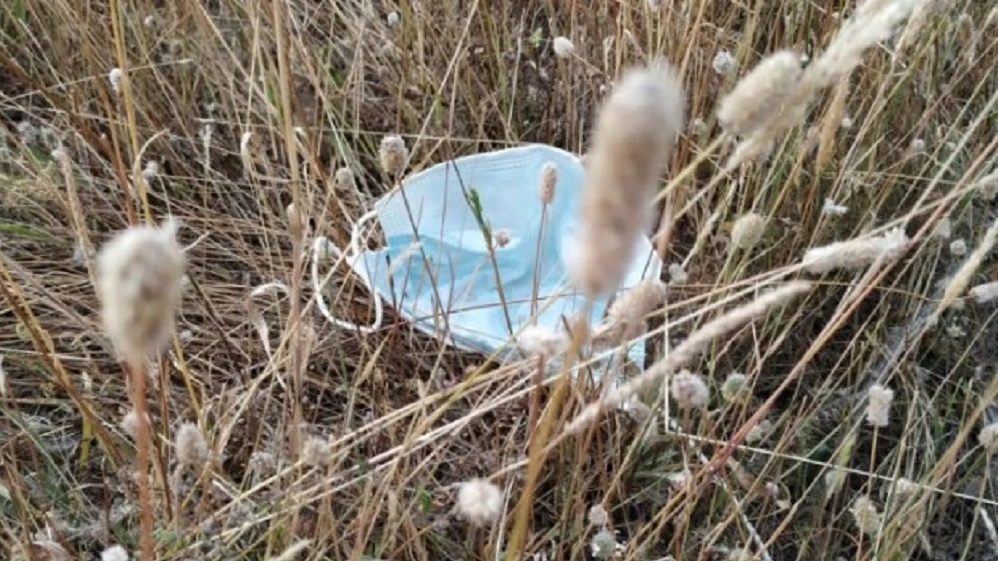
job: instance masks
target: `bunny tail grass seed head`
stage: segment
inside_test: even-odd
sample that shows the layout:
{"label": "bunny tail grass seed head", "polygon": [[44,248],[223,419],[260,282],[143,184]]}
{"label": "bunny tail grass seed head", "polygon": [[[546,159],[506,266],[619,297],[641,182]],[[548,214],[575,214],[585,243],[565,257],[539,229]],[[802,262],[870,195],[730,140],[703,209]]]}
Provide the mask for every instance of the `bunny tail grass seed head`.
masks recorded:
{"label": "bunny tail grass seed head", "polygon": [[963,238],[959,238],[950,243],[949,250],[952,255],[956,257],[961,257],[967,254],[967,243]]}
{"label": "bunny tail grass seed head", "polygon": [[729,50],[719,50],[712,60],[712,69],[719,75],[724,76],[733,72],[738,65]]}
{"label": "bunny tail grass seed head", "polygon": [[762,127],[770,119],[781,110],[783,105],[793,93],[801,74],[800,56],[790,50],[782,50],[774,53],[765,58],[742,78],[720,104],[717,113],[719,124],[729,133],[740,136],[746,136]]}
{"label": "bunny tail grass seed head", "polygon": [[606,510],[602,505],[597,503],[590,508],[588,512],[588,519],[591,524],[597,527],[605,527],[609,522],[609,516]]}
{"label": "bunny tail grass seed head", "polygon": [[209,451],[205,440],[199,428],[194,423],[185,423],[180,426],[175,436],[176,456],[179,465],[190,467],[199,470],[207,463],[209,456]]}
{"label": "bunny tail grass seed head", "polygon": [[326,466],[330,462],[332,449],[328,441],[325,439],[317,437],[312,437],[305,441],[301,451],[302,459],[306,465],[318,468]]}
{"label": "bunny tail grass seed head", "polygon": [[574,52],[575,48],[574,43],[566,37],[562,36],[554,38],[552,45],[554,53],[558,58],[565,59],[570,58]]}
{"label": "bunny tail grass seed head", "polygon": [[701,376],[692,373],[687,370],[683,370],[673,376],[670,386],[670,392],[673,398],[683,408],[700,408],[706,405],[709,399],[709,391],[705,382]]}
{"label": "bunny tail grass seed head", "polygon": [[115,95],[121,95],[121,82],[123,74],[122,70],[116,66],[110,70],[108,74],[108,80],[111,86],[112,90]]}
{"label": "bunny tail grass seed head", "polygon": [[336,170],[334,177],[334,186],[337,191],[353,191],[356,187],[356,179],[352,170],[347,167],[343,167]]}
{"label": "bunny tail grass seed head", "polygon": [[613,533],[608,530],[604,529],[596,533],[592,538],[590,544],[592,554],[594,558],[601,561],[612,558],[618,551],[619,545]]}
{"label": "bunny tail grass seed head", "polygon": [[907,245],[908,237],[901,228],[895,228],[879,236],[868,238],[862,238],[833,243],[825,246],[810,249],[804,254],[803,263],[804,269],[810,273],[821,274],[837,269],[856,270],[869,266],[881,258],[886,262],[892,261],[900,257]]}
{"label": "bunny tail grass seed head", "polygon": [[876,536],[881,524],[882,516],[878,511],[876,506],[868,496],[860,496],[854,502],[851,509],[856,525],[861,531],[869,536]]}
{"label": "bunny tail grass seed head", "polygon": [[659,177],[671,154],[678,135],[682,129],[685,100],[683,89],[674,71],[669,65],[663,63],[653,67],[628,70],[600,112],[594,132],[580,208],[580,228],[566,262],[568,275],[574,286],[591,297],[616,289],[627,271],[638,238],[650,221],[653,197]]}
{"label": "bunny tail grass seed head", "polygon": [[879,384],[873,384],[868,391],[868,402],[866,412],[867,421],[871,426],[880,427],[886,427],[889,423],[889,417],[890,409],[894,396],[894,391]]}
{"label": "bunny tail grass seed head", "polygon": [[996,219],[985,232],[981,240],[947,285],[934,316],[938,316],[947,307],[967,290],[976,273],[998,243],[998,219]]}
{"label": "bunny tail grass seed head", "polygon": [[632,288],[624,292],[616,298],[607,313],[607,320],[596,338],[605,340],[616,345],[635,338],[643,334],[646,328],[646,317],[660,307],[666,299],[667,291],[665,283],[658,279],[647,279]]}
{"label": "bunny tail grass seed head", "polygon": [[776,307],[780,306],[810,290],[812,286],[809,282],[796,281],[766,292],[754,300],[730,311],[708,322],[691,334],[661,359],[640,375],[631,379],[608,392],[598,401],[589,405],[566,427],[565,432],[569,434],[576,433],[596,420],[605,411],[624,403],[685,365],[717,339],[731,333],[757,317]]}
{"label": "bunny tail grass seed head", "polygon": [[495,485],[483,479],[476,478],[460,484],[457,501],[457,509],[460,515],[474,525],[479,526],[485,526],[495,521],[501,513],[503,505],[503,496],[501,490]]}
{"label": "bunny tail grass seed head", "polygon": [[102,247],[98,256],[98,290],[104,327],[119,353],[130,360],[140,360],[157,351],[174,331],[175,311],[181,301],[184,258],[175,238],[176,223],[169,220],[160,228],[144,226],[133,227],[119,233]]}
{"label": "bunny tail grass seed head", "polygon": [[119,545],[113,545],[105,549],[101,554],[101,561],[129,561],[129,555],[123,546]]}
{"label": "bunny tail grass seed head", "polygon": [[540,201],[545,205],[550,205],[554,199],[558,175],[556,166],[550,162],[546,162],[542,168],[538,194]]}
{"label": "bunny tail grass seed head", "polygon": [[397,177],[404,171],[409,155],[408,150],[403,139],[399,135],[385,136],[380,143],[379,154],[380,163],[384,172],[393,177]]}
{"label": "bunny tail grass seed head", "polygon": [[726,378],[721,388],[721,394],[723,399],[728,402],[738,401],[749,392],[746,385],[747,379],[745,375],[738,372],[732,372]]}
{"label": "bunny tail grass seed head", "polygon": [[985,201],[994,201],[998,195],[998,171],[994,171],[975,182],[974,187]]}
{"label": "bunny tail grass seed head", "polygon": [[[138,430],[138,425],[140,417],[136,411],[132,409],[122,417],[119,425],[126,435],[133,439],[137,438]],[[144,417],[147,424],[150,424],[150,419],[147,413]]]}
{"label": "bunny tail grass seed head", "polygon": [[991,423],[983,427],[978,435],[978,439],[983,448],[990,454],[998,453],[998,422],[994,423]]}
{"label": "bunny tail grass seed head", "polygon": [[529,357],[543,357],[548,358],[560,355],[569,349],[570,343],[568,335],[545,326],[533,325],[524,328],[517,339],[517,346],[522,353]]}
{"label": "bunny tail grass seed head", "polygon": [[829,198],[825,198],[821,213],[826,216],[835,217],[840,217],[846,215],[849,211],[849,207],[835,203],[835,201]]}
{"label": "bunny tail grass seed head", "polygon": [[970,289],[968,293],[978,304],[984,304],[992,301],[998,299],[998,281],[978,285]]}
{"label": "bunny tail grass seed head", "polygon": [[146,180],[151,180],[155,178],[159,175],[160,171],[160,167],[158,162],[154,160],[150,160],[145,165],[142,172],[143,176]]}
{"label": "bunny tail grass seed head", "polygon": [[765,232],[766,222],[765,218],[758,213],[750,212],[738,218],[732,226],[731,237],[731,243],[734,248],[748,251],[757,245]]}

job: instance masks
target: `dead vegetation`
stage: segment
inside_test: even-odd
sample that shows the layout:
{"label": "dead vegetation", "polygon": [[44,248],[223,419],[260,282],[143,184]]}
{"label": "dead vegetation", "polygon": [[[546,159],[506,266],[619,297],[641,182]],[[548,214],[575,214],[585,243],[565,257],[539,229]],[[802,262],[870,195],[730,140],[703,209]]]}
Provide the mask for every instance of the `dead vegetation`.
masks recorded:
{"label": "dead vegetation", "polygon": [[[124,227],[176,217],[187,266],[175,337],[156,359],[143,363],[151,425],[150,486],[157,560],[282,559],[579,559],[608,555],[631,560],[998,559],[992,442],[978,434],[997,417],[998,307],[947,289],[998,218],[992,178],[998,164],[998,15],[988,3],[969,0],[918,2],[914,14],[864,54],[861,65],[814,95],[804,116],[772,138],[766,156],[726,169],[738,146],[717,123],[718,102],[765,56],[787,48],[813,64],[857,10],[855,3],[499,0],[280,2],[110,0],[90,3],[9,0],[0,7],[0,529],[2,558],[91,559],[116,543],[140,560],[141,527],[129,379],[99,319],[95,252]],[[382,137],[399,133],[408,148],[407,174],[457,156],[534,141],[586,153],[599,106],[625,68],[662,57],[675,64],[686,91],[686,123],[657,192],[658,248],[670,273],[667,300],[648,316],[649,365],[680,346],[689,335],[777,281],[806,277],[815,285],[806,295],[713,341],[686,367],[707,381],[708,406],[680,411],[664,384],[651,386],[632,415],[611,411],[571,437],[567,427],[604,390],[582,375],[553,406],[558,387],[537,387],[535,359],[502,365],[417,332],[386,304],[383,326],[370,335],[332,326],[318,314],[302,257],[317,234],[345,248],[352,225],[395,182],[378,163]],[[808,249],[863,236],[885,235],[899,227],[906,238],[896,257],[818,276],[799,267]],[[325,292],[337,317],[368,325],[375,315],[372,297],[343,266]],[[479,476],[498,486],[503,501],[494,519],[486,508],[475,526],[458,515],[460,484]],[[867,392],[876,383],[894,391],[886,426],[867,423]],[[751,247],[732,240],[740,216],[766,221]],[[993,251],[968,273],[967,287],[997,280]],[[746,377],[741,398],[722,399],[721,387],[735,370]],[[530,453],[541,419],[549,419],[552,447]],[[203,464],[189,446],[199,435],[209,453]],[[351,169],[355,182],[336,180],[341,168]],[[866,0],[866,7],[906,3]]]}

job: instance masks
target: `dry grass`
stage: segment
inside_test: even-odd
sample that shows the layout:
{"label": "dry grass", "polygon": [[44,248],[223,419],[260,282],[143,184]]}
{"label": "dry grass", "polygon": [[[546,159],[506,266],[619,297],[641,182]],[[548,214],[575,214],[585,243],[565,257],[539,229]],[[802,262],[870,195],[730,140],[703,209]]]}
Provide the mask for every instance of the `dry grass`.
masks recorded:
{"label": "dry grass", "polygon": [[[28,546],[34,559],[54,559],[52,541],[82,560],[120,543],[137,557],[141,533],[132,439],[119,423],[131,409],[127,377],[100,328],[92,251],[129,224],[179,217],[189,276],[174,341],[148,369],[155,549],[159,560],[310,559],[586,559],[613,535],[621,560],[717,560],[739,550],[769,560],[997,559],[995,472],[976,435],[998,417],[992,404],[998,391],[998,309],[945,291],[963,262],[932,231],[944,216],[972,251],[998,216],[995,204],[974,191],[975,182],[998,167],[998,24],[985,1],[934,1],[895,52],[896,37],[871,50],[846,82],[821,93],[805,119],[776,141],[767,159],[724,172],[733,144],[715,123],[718,100],[764,55],[784,48],[819,56],[854,3],[504,0],[373,2],[183,0],[179,2],[6,0],[0,9],[0,559]],[[808,276],[816,284],[805,297],[716,341],[688,368],[705,376],[714,395],[705,410],[677,411],[664,384],[649,391],[633,415],[611,412],[576,436],[564,429],[603,390],[582,378],[572,383],[554,416],[543,409],[550,393],[534,379],[535,361],[498,365],[418,333],[387,306],[383,328],[366,335],[328,325],[317,312],[302,257],[318,233],[344,248],[352,225],[393,182],[377,165],[381,137],[401,133],[411,151],[409,173],[454,156],[536,141],[584,153],[598,104],[626,65],[665,57],[676,64],[687,92],[687,123],[658,196],[663,228],[655,241],[666,263],[682,263],[690,277],[650,319],[652,357],[776,281]],[[911,240],[900,259],[855,272],[807,276],[798,265],[807,248],[902,226]],[[488,477],[506,494],[501,516],[492,526],[472,527],[453,510],[460,482]],[[342,266],[326,295],[337,316],[365,325],[374,317],[371,297]],[[178,469],[174,437],[183,422],[196,422],[211,451],[212,461],[201,470]],[[766,219],[763,237],[752,250],[728,251],[731,224],[751,211]],[[887,427],[870,427],[865,419],[867,389],[876,382],[895,391]],[[861,497],[872,498],[883,524],[861,533],[850,511]],[[719,387],[735,369],[746,376],[747,398],[724,402]],[[544,415],[555,444],[527,459],[536,419]],[[998,263],[992,254],[962,282],[969,287],[996,279]],[[733,53],[737,70],[720,76],[711,65],[721,49]],[[575,45],[568,58],[556,58],[551,41],[562,35]],[[849,208],[845,215],[822,214],[826,199]],[[602,504],[608,520],[590,524],[585,513]],[[285,286],[250,299],[253,288],[275,281]],[[352,168],[357,183],[336,182],[335,171]],[[239,146],[249,131],[252,171]],[[59,163],[49,153],[61,144],[70,160]],[[536,486],[525,490],[528,467],[537,470]],[[107,77],[122,68],[117,93]],[[944,294],[948,309],[930,323]]]}

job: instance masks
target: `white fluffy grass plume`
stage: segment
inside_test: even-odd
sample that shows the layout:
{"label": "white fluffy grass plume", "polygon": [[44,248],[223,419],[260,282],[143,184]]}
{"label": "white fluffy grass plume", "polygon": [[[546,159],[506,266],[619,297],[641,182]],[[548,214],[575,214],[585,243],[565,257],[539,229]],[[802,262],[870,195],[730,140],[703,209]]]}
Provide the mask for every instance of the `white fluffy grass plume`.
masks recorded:
{"label": "white fluffy grass plume", "polygon": [[875,384],[868,389],[868,402],[866,412],[867,421],[871,425],[877,427],[886,427],[889,423],[889,418],[890,408],[894,398],[894,391],[880,384]]}
{"label": "white fluffy grass plume", "polygon": [[112,545],[104,550],[101,554],[101,561],[129,561],[129,556],[126,549],[120,545]]}
{"label": "white fluffy grass plume", "polygon": [[758,213],[750,212],[738,218],[733,225],[731,235],[731,243],[734,248],[745,250],[749,250],[756,246],[765,233],[766,221],[764,217]]}
{"label": "white fluffy grass plume", "polygon": [[175,311],[181,299],[184,258],[175,238],[176,222],[168,221],[160,228],[145,226],[133,227],[119,233],[102,247],[98,259],[98,281],[104,326],[118,352],[128,359],[141,359],[155,352],[173,332]]}
{"label": "white fluffy grass plume", "polygon": [[581,224],[574,249],[567,263],[569,277],[575,287],[590,296],[606,293],[617,288],[631,260],[635,243],[650,218],[656,184],[683,125],[685,100],[683,88],[671,67],[663,63],[654,67],[629,70],[619,82],[612,96],[603,106],[595,129],[587,165],[588,172],[580,206]]}
{"label": "white fluffy grass plume", "polygon": [[495,485],[483,479],[477,478],[461,483],[458,491],[457,508],[460,515],[473,524],[479,526],[485,526],[496,520],[502,512],[503,502],[502,491]]}
{"label": "white fluffy grass plume", "polygon": [[177,461],[179,465],[188,466],[196,469],[200,469],[207,463],[210,453],[206,442],[199,428],[194,423],[183,423],[176,433],[175,440]]}
{"label": "white fluffy grass plume", "polygon": [[837,242],[825,246],[809,249],[804,255],[803,264],[806,271],[817,274],[821,274],[837,269],[855,270],[864,268],[872,264],[877,260],[892,261],[902,255],[909,239],[901,228],[895,228],[877,237],[855,239]]}
{"label": "white fluffy grass plume", "polygon": [[792,51],[784,50],[773,53],[765,58],[740,80],[736,86],[722,101],[717,112],[719,122],[726,131],[736,135],[747,135],[758,129],[777,113],[794,92],[801,75],[800,57]]}
{"label": "white fluffy grass plume", "polygon": [[641,336],[646,330],[646,317],[663,305],[666,298],[667,292],[666,284],[657,279],[648,279],[621,294],[613,303],[607,313],[607,320],[597,331],[595,338],[609,343],[618,344]]}
{"label": "white fluffy grass plume", "polygon": [[998,299],[998,281],[977,285],[969,290],[968,294],[975,299],[978,304],[983,304]]}

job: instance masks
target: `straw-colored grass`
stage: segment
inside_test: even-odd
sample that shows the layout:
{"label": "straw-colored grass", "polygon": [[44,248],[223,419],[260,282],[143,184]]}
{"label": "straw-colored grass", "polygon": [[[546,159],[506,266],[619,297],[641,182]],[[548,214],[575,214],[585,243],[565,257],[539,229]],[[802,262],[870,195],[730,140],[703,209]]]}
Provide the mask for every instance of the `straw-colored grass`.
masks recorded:
{"label": "straw-colored grass", "polygon": [[[766,143],[734,138],[717,123],[718,104],[764,56],[787,49],[804,56],[804,77],[857,9],[854,2],[551,0],[123,1],[3,0],[0,17],[0,559],[93,559],[116,544],[141,561],[144,536],[160,561],[590,559],[595,554],[636,561],[732,559],[789,560],[998,559],[996,476],[980,429],[998,420],[998,307],[964,292],[998,279],[998,258],[975,249],[998,218],[992,187],[998,163],[998,17],[987,1],[933,1],[863,54],[860,66],[801,96],[799,107],[762,127]],[[418,332],[386,303],[384,324],[372,334],[331,325],[320,313],[308,277],[310,248],[317,235],[345,249],[354,223],[400,177],[454,157],[535,141],[587,153],[599,107],[628,67],[663,60],[672,62],[685,91],[686,123],[655,192],[653,243],[665,263],[666,301],[627,332],[648,342],[649,363],[665,360],[626,410],[603,407],[607,389],[591,371],[564,383],[543,355],[501,365]],[[186,275],[173,338],[157,357],[133,368],[119,361],[99,314],[96,251],[128,225],[157,224],[177,217]],[[844,269],[806,269],[805,252],[848,239],[896,239],[889,256]],[[325,287],[325,302],[335,316],[363,326],[374,321],[373,295],[341,264]],[[743,317],[722,337],[688,336],[796,279],[811,282],[794,300]],[[132,390],[142,371],[151,422],[148,477],[137,477]],[[668,394],[679,365],[707,383],[706,406],[680,408]],[[877,384],[893,392],[883,426],[867,423],[868,391]],[[399,135],[408,151],[382,170],[379,148],[389,135]],[[749,243],[731,240],[736,220],[749,215],[762,227]],[[143,531],[139,483],[151,504],[151,532]],[[598,413],[576,432],[565,430],[584,410]],[[737,400],[721,385],[738,372]],[[867,0],[867,6],[917,4],[906,0]],[[196,447],[178,451],[178,433],[194,439]],[[948,248],[958,238],[968,246],[961,257]],[[948,219],[952,239],[933,234]]]}

